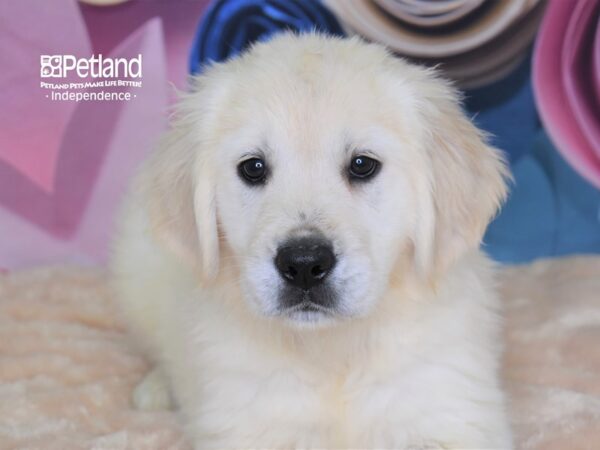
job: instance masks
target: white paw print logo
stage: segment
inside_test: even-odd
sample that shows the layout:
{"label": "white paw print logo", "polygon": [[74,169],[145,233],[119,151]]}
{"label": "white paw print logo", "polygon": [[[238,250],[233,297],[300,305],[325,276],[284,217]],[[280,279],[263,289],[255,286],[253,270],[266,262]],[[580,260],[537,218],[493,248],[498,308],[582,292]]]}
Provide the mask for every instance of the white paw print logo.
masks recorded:
{"label": "white paw print logo", "polygon": [[40,59],[41,75],[42,78],[53,77],[62,77],[62,68],[61,59],[59,55],[41,55]]}

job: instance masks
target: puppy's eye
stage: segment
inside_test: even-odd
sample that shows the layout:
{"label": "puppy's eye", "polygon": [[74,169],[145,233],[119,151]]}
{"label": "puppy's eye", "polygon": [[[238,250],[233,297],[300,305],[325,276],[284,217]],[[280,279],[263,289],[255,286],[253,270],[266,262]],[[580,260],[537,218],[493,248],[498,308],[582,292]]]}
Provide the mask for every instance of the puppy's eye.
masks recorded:
{"label": "puppy's eye", "polygon": [[349,170],[350,181],[363,181],[368,179],[374,176],[378,171],[380,164],[377,160],[363,155],[359,155],[352,158],[350,165]]}
{"label": "puppy's eye", "polygon": [[238,166],[238,172],[241,177],[246,181],[251,184],[263,184],[266,180],[267,170],[266,163],[260,158],[252,158],[242,162]]}

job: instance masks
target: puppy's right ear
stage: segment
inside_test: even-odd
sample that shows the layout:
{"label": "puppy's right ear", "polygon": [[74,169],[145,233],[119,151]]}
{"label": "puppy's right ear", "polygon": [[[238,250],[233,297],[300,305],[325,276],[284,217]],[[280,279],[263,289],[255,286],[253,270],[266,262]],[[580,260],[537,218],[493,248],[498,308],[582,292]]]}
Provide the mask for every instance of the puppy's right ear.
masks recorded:
{"label": "puppy's right ear", "polygon": [[218,271],[219,259],[219,250],[215,199],[214,178],[211,168],[203,161],[202,154],[193,142],[191,131],[183,125],[175,123],[172,129],[164,136],[159,147],[143,167],[138,180],[137,187],[149,219],[150,232],[155,239],[176,256],[200,271],[206,282],[213,279]]}
{"label": "puppy's right ear", "polygon": [[424,100],[421,105],[422,121],[427,124],[425,148],[431,170],[428,205],[423,207],[419,222],[419,230],[416,240],[417,247],[416,258],[421,273],[441,273],[464,254],[478,247],[488,224],[506,198],[507,192],[507,182],[511,177],[501,152],[488,144],[485,136],[462,111],[457,91],[446,82],[439,79],[429,72],[422,85]]}

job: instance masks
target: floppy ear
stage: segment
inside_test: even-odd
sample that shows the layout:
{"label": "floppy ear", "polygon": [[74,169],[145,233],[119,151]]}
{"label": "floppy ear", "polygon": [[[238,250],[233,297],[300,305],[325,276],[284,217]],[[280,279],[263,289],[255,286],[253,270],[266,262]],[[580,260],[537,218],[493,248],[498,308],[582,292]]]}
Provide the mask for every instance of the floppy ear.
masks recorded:
{"label": "floppy ear", "polygon": [[429,200],[423,208],[418,225],[415,256],[421,272],[438,273],[445,270],[455,261],[468,251],[478,247],[488,224],[506,198],[507,192],[506,182],[510,176],[501,152],[487,144],[484,136],[463,113],[457,94],[454,89],[442,81],[434,80],[424,91],[427,97],[422,111],[427,128],[425,140],[425,150],[433,173],[429,182]]}
{"label": "floppy ear", "polygon": [[138,185],[144,205],[149,217],[150,231],[154,237],[175,255],[199,270],[205,281],[209,281],[216,276],[219,265],[219,243],[217,229],[214,178],[210,164],[203,159],[203,152],[198,150],[192,138],[192,130],[183,122],[175,122],[172,129],[165,135],[157,150],[142,168]]}

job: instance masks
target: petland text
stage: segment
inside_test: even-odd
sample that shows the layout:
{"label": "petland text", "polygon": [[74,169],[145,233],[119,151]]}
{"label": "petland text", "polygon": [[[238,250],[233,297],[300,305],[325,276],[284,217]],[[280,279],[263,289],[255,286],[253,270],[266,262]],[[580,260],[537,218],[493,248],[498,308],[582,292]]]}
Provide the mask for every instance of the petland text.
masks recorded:
{"label": "petland text", "polygon": [[73,55],[40,55],[40,73],[42,78],[63,78],[72,73],[76,73],[81,78],[142,78],[142,55],[139,53],[137,57],[129,58],[116,58],[104,57],[102,54],[94,55],[89,58],[78,58]]}

